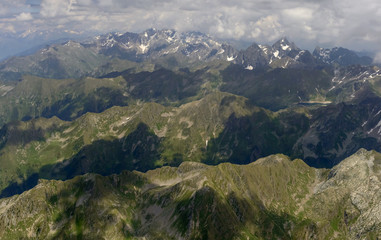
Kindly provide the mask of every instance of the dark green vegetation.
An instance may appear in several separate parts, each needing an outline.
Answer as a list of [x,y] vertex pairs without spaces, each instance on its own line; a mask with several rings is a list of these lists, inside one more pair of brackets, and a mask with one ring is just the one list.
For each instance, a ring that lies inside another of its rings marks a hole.
[[[0,194],[4,199],[0,203],[0,239],[28,238],[51,239],[132,239],[136,238],[157,239],[304,239],[347,239],[355,236],[377,238],[379,222],[366,220],[378,206],[378,198],[368,203],[366,198],[353,194],[367,190],[352,182],[354,176],[363,176],[363,184],[379,186],[379,154],[358,149],[381,151],[381,73],[378,67],[368,66],[369,59],[361,59],[346,50],[332,50],[332,64],[314,54],[301,50],[284,39],[271,46],[252,45],[248,49],[239,51],[199,33],[190,33],[179,38],[171,31],[150,30],[146,34],[107,35],[88,43],[73,43],[50,46],[30,56],[12,58],[0,64]],[[345,62],[338,62],[340,52],[346,56]],[[291,161],[281,154],[300,160]],[[311,167],[334,168],[330,171]]]
[[[284,155],[273,155],[259,160],[248,165],[235,165],[228,163],[212,166],[190,162],[182,163],[178,168],[165,167],[144,173],[133,171],[105,177],[95,174],[87,174],[67,181],[43,180],[33,189],[11,198],[0,200],[0,238],[5,239],[34,238],[43,239],[142,239],[240,239],[346,239],[365,238],[376,239],[381,229],[381,223],[378,217],[380,204],[380,195],[377,189],[380,185],[381,157],[379,153],[362,150],[342,162],[331,170],[319,170],[309,167],[302,161],[298,159],[292,161]],[[371,180],[371,186],[366,187]]]

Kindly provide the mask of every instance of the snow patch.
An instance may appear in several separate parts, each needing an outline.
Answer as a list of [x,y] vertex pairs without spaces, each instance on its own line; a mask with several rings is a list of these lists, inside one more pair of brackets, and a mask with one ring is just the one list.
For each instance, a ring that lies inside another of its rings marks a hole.
[[103,47],[107,46],[108,47],[113,47],[116,42],[114,38],[108,38],[102,45]]
[[258,45],[261,49],[267,56],[268,52],[269,51],[267,46],[259,45]]
[[282,65],[282,68],[286,68],[288,66],[289,62],[289,60],[287,60],[287,61],[284,65],[283,67]]
[[294,58],[296,61],[299,60],[300,56],[306,52],[303,50],[302,51],[301,50],[295,58]]
[[381,132],[381,121],[379,121],[377,125],[369,131],[367,133],[369,134],[373,132],[376,128],[379,128],[378,132],[376,133],[380,134]]
[[254,67],[250,65],[249,65],[244,69],[249,70],[250,70],[250,71],[254,69]]
[[[129,49],[133,48],[133,46],[129,46],[124,43],[122,43],[119,45],[123,48],[128,50]],[[129,44],[128,42],[127,44]]]
[[277,49],[273,54],[274,56],[275,57],[280,59],[279,52]]
[[282,44],[281,46],[282,50],[286,51],[286,50],[290,48],[288,45],[284,45]]
[[227,60],[228,61],[232,61],[236,59],[237,58],[233,56],[229,57],[228,55]]
[[218,55],[222,54],[226,51],[224,49],[220,49],[217,54]]
[[142,52],[142,53],[146,53],[147,49],[148,51],[149,45],[150,44],[145,45],[143,44],[142,43],[139,47]]

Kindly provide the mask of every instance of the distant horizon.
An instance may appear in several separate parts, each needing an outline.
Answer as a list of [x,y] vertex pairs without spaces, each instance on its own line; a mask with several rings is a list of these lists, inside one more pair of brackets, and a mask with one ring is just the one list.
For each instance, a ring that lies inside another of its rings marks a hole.
[[[68,41],[73,41],[82,42],[86,40],[90,40],[96,37],[114,33],[118,33],[122,34],[129,33],[135,33],[140,34],[151,29],[158,30],[173,30],[180,33],[195,32],[199,32],[203,34],[207,35],[217,40],[222,41],[228,43],[234,47],[239,50],[244,50],[254,43],[260,45],[266,45],[271,46],[278,41],[284,38],[286,38],[289,42],[293,43],[302,50],[306,50],[312,52],[317,48],[331,49],[335,48],[346,47],[338,46],[320,46],[316,45],[315,47],[308,49],[301,47],[292,39],[287,36],[282,36],[276,40],[272,42],[260,42],[256,41],[248,42],[250,41],[239,40],[228,38],[220,38],[216,37],[211,34],[206,33],[199,31],[179,31],[174,29],[168,28],[159,28],[151,27],[141,31],[124,31],[126,32],[118,31],[114,31],[102,33],[95,33],[92,35],[76,36],[72,36],[72,38],[69,36],[59,38],[50,40],[42,43],[36,44],[30,47],[14,53],[10,55],[5,56],[0,53],[0,61],[3,61],[13,57],[30,55],[47,46],[64,43]],[[376,54],[366,50],[359,51],[353,50],[355,49],[345,48],[355,52],[359,56],[367,56],[375,59]]]

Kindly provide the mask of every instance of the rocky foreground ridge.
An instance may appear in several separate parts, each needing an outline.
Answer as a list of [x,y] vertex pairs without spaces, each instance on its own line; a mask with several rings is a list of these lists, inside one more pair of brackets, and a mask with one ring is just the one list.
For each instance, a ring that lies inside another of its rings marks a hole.
[[184,162],[178,167],[164,167],[144,173],[133,171],[105,177],[95,174],[86,174],[66,181],[50,180],[41,180],[36,187],[19,195],[0,200],[0,239],[271,239],[376,239],[381,237],[381,181],[381,153],[361,149],[330,170],[311,168],[299,159],[291,161],[286,155],[274,155],[260,159],[248,165],[237,165],[226,163],[215,166],[208,166],[200,163]]

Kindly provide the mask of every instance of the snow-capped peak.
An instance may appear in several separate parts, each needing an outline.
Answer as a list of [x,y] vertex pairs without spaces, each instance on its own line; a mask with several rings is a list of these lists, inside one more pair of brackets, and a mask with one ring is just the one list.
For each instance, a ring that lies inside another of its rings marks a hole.
[[282,52],[286,51],[288,52],[292,50],[300,50],[300,49],[296,47],[294,43],[288,41],[287,38],[284,37],[276,42],[272,47],[274,50],[278,50]]

